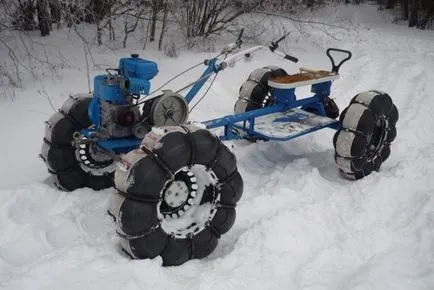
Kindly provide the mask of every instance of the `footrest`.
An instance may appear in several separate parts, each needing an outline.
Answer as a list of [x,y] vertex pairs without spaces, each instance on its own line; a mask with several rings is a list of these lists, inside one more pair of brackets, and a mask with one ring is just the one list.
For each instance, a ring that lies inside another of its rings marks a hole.
[[[285,112],[280,112],[255,118],[254,132],[249,132],[249,135],[253,135],[262,138],[272,140],[288,140],[329,126],[338,122],[337,120],[318,115],[296,108]],[[236,124],[236,127],[245,131],[248,129],[241,122]]]

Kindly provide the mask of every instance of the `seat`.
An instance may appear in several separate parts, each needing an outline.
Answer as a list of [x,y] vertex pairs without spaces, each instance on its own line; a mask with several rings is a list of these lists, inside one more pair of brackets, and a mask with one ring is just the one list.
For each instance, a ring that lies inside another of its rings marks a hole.
[[302,86],[319,83],[331,81],[339,78],[338,74],[333,72],[322,70],[315,70],[304,68],[300,68],[300,72],[296,74],[276,77],[272,78],[268,81],[269,86],[276,88],[285,89],[289,89]]

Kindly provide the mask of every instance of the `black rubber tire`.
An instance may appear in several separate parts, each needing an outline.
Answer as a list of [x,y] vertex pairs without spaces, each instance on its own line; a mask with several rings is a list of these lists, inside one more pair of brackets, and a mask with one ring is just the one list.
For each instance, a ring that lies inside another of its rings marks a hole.
[[398,111],[391,98],[388,94],[378,91],[368,91],[356,95],[351,101],[349,106],[343,110],[340,116],[340,129],[334,134],[333,143],[335,150],[335,160],[341,174],[345,177],[351,179],[359,179],[368,175],[373,171],[378,171],[383,163],[390,155],[390,148],[391,142],[396,138],[396,126],[399,116]]
[[[220,140],[207,130],[201,129],[190,125],[181,127],[172,126],[158,128],[166,132],[156,137],[153,131],[147,134],[142,145],[151,140],[155,147],[147,149],[133,151],[124,156],[122,163],[126,164],[126,168],[117,169],[115,175],[115,186],[118,190],[111,199],[109,213],[113,218],[118,227],[117,231],[121,239],[121,248],[133,258],[142,259],[161,256],[164,266],[180,265],[191,259],[198,259],[206,257],[214,251],[221,235],[229,231],[234,224],[236,215],[235,206],[241,197],[243,189],[243,181],[237,169],[235,156]],[[163,220],[159,211],[164,191],[170,183],[168,171],[175,173],[186,167],[199,165],[210,168],[219,181],[219,186],[213,186],[211,195],[203,196],[199,204],[207,203],[210,197],[215,198],[219,196],[218,204],[215,209],[215,214],[207,220],[202,229],[194,232],[185,237],[179,237],[164,229]]]
[[246,82],[242,84],[239,90],[239,97],[234,107],[234,113],[242,113],[256,109],[265,107],[270,105],[273,103],[272,94],[272,88],[268,84],[268,80],[274,77],[284,76],[287,75],[286,71],[281,68],[272,66],[269,66],[254,70],[249,76]]
[[88,115],[88,106],[92,98],[87,95],[81,95],[79,96],[71,96],[64,104],[61,109],[57,112],[46,122],[45,137],[43,140],[40,157],[43,159],[48,168],[49,173],[53,175],[55,185],[60,189],[67,191],[71,191],[80,188],[87,187],[98,190],[113,186],[113,172],[103,175],[93,175],[84,171],[81,167],[76,155],[76,149],[71,143],[73,140],[73,133],[82,129],[87,128],[92,125]]

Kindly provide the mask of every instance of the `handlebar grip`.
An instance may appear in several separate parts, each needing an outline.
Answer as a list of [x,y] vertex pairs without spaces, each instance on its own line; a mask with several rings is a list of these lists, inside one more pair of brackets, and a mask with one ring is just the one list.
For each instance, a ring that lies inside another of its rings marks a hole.
[[284,58],[293,62],[296,63],[298,62],[298,58],[291,56],[287,54],[285,54]]
[[275,43],[277,44],[286,38],[286,35],[283,35],[283,36],[274,42]]
[[[339,70],[343,63],[344,63],[350,59],[351,59],[352,55],[352,54],[350,51],[341,49],[333,48],[329,48],[328,50],[327,48],[326,54],[329,58],[331,62],[332,66],[332,72],[340,73],[339,72]],[[336,65],[335,61],[333,57],[330,52],[332,52],[333,51],[342,53],[347,54],[347,57],[343,59],[342,59],[340,63]]]
[[241,46],[243,33],[244,32],[244,28],[242,28],[237,38],[236,43],[238,46]]
[[245,28],[242,28],[239,34],[238,39],[241,39],[243,35],[244,29]]

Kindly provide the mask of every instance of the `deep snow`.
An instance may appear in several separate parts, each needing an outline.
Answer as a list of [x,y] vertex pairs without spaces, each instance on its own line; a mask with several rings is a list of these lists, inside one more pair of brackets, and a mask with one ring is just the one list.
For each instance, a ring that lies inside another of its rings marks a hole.
[[[249,63],[243,63],[219,75],[209,95],[192,113],[190,120],[204,120],[231,113],[239,87],[253,69],[270,64],[279,65],[294,73],[298,67],[330,68],[324,52],[327,47],[333,46],[353,50],[353,58],[341,68],[341,79],[334,82],[333,96],[342,110],[356,93],[371,89],[383,90],[391,95],[400,113],[397,138],[393,143],[391,156],[383,165],[381,171],[356,182],[342,179],[337,172],[333,159],[332,130],[327,129],[287,142],[271,142],[252,144],[241,141],[232,143],[245,184],[244,195],[237,207],[237,218],[234,227],[220,239],[217,249],[207,259],[190,261],[180,267],[162,268],[160,257],[153,260],[130,260],[119,252],[113,226],[106,212],[111,189],[98,192],[87,189],[66,193],[52,187],[44,164],[37,157],[44,132],[44,122],[53,112],[43,90],[58,108],[70,93],[87,92],[87,80],[81,44],[72,45],[66,33],[56,32],[47,40],[62,48],[63,53],[78,69],[59,69],[62,78],[46,77],[34,83],[30,82],[11,99],[8,95],[0,99],[0,130],[2,137],[0,148],[0,289],[340,289],[434,289],[434,166],[433,99],[430,93],[434,91],[434,33],[386,23],[374,6],[366,6],[328,8],[315,15],[320,19],[341,19],[351,24],[348,30],[339,29],[339,40],[331,39],[318,29],[306,28],[312,35],[308,36],[296,31],[289,37],[286,48],[301,60],[297,65],[281,61],[275,56],[264,53]],[[182,51],[178,59],[167,59],[158,52],[149,49],[140,53],[144,57],[158,61],[160,73],[153,82],[154,88],[178,72],[210,55]],[[98,63],[116,66],[119,57],[129,54],[130,50],[113,51],[101,48],[93,52]],[[175,83],[171,88],[177,88],[194,79],[193,74]]]

